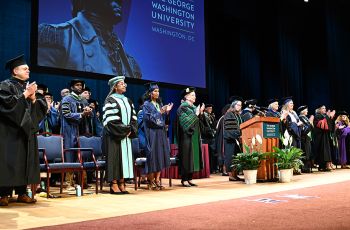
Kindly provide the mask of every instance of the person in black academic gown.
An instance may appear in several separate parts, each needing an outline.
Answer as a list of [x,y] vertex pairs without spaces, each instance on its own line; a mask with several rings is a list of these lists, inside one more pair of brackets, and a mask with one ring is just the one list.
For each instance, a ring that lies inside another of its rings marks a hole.
[[215,173],[218,171],[217,156],[216,152],[215,151],[215,142],[216,126],[216,122],[215,115],[213,112],[213,105],[211,104],[206,104],[205,107],[204,113],[203,122],[201,122],[201,135],[203,144],[208,144],[209,154],[209,161],[211,173]]
[[244,104],[246,107],[242,110],[241,115],[241,119],[242,117],[243,122],[247,121],[253,118],[254,117],[255,107],[257,103],[257,100],[255,99],[245,100]]
[[224,116],[223,120],[222,127],[218,132],[218,135],[222,138],[221,142],[223,146],[223,150],[224,166],[223,172],[229,171],[229,181],[239,181],[242,179],[238,177],[236,170],[230,170],[231,168],[233,156],[240,152],[240,139],[241,135],[240,124],[243,123],[242,119],[240,115],[243,100],[239,97],[235,98],[230,107]]
[[[128,194],[129,192],[125,190],[124,178],[134,178],[134,173],[133,169],[134,164],[132,151],[131,138],[137,137],[137,115],[132,101],[124,95],[126,91],[127,84],[124,82],[125,76],[117,76],[111,79],[110,79],[108,83],[111,89],[105,101],[103,109],[103,140],[102,149],[107,157],[107,179],[110,184],[110,194]],[[119,188],[120,192],[116,192]]]
[[26,188],[28,184],[36,184],[40,183],[40,169],[36,133],[38,130],[39,121],[43,119],[47,110],[47,105],[44,100],[36,98],[35,94],[37,87],[35,82],[30,83],[25,82],[29,79],[29,68],[24,59],[24,54],[11,60],[6,63],[6,69],[10,69],[12,77],[0,83],[0,138],[1,136],[0,146],[0,206],[7,206],[9,197],[14,189],[18,195],[17,202],[28,203],[35,203],[36,199],[26,196]]
[[302,172],[307,173],[311,173],[312,171],[312,158],[313,160],[311,148],[312,134],[314,116],[312,114],[309,119],[307,116],[308,114],[308,108],[305,104],[304,106],[300,106],[297,111],[298,111],[299,115],[299,119],[303,122],[303,124],[301,132],[301,148],[304,152],[303,156],[306,157],[303,159],[304,165],[302,169]]
[[201,143],[200,122],[203,118],[203,113],[205,106],[204,104],[196,107],[194,104],[196,100],[195,88],[189,87],[182,91],[181,95],[184,100],[181,104],[177,111],[176,135],[177,137],[179,153],[179,168],[181,176],[181,185],[185,187],[198,186],[192,182],[193,172],[199,171],[203,169],[203,164],[201,147]]
[[315,161],[319,166],[319,171],[332,171],[331,165],[332,159],[331,155],[330,138],[330,127],[332,126],[330,117],[334,117],[335,111],[331,112],[327,115],[325,106],[321,104],[316,110],[315,118],[313,122],[314,124],[313,134],[314,140],[313,138],[314,147]]
[[293,109],[294,105],[293,101],[291,97],[287,97],[281,100],[283,100],[283,105],[281,110],[281,114],[287,114],[282,120],[283,131],[287,130],[289,134],[292,138],[292,146],[299,148],[301,148],[301,131],[303,124],[304,123],[300,121],[299,117]]

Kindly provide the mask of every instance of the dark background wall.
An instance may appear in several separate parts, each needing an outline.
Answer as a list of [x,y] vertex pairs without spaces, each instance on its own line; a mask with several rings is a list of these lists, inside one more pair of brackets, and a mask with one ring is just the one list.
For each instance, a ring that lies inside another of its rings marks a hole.
[[[313,109],[320,103],[338,109],[345,109],[350,110],[347,88],[350,84],[349,72],[350,36],[350,3],[345,0],[309,0],[308,4],[301,0],[218,0],[212,1],[206,0],[206,51],[207,73],[207,90],[199,91],[199,101],[213,103],[217,112],[226,104],[230,95],[240,95],[246,98],[258,98],[261,105],[265,105],[268,98],[273,97],[294,96],[296,106],[307,104]],[[6,60],[23,52],[29,60],[30,53],[31,11],[32,4],[30,0],[0,1],[0,65],[3,66]],[[67,86],[72,76],[63,76],[47,73],[39,73],[31,71],[31,79],[47,85],[57,101],[61,89]],[[108,91],[107,81],[84,78],[84,76],[76,76],[84,79],[89,87],[93,89],[93,97],[97,99],[102,103]],[[161,87],[161,92],[164,102],[174,102],[177,106],[180,100],[178,88]],[[127,96],[136,101],[145,89],[142,84],[133,83],[128,86]],[[9,75],[4,69],[0,67],[0,80],[6,79]]]
[[[207,1],[207,60],[209,81],[213,87],[209,87],[209,95],[222,106],[229,95],[240,95],[246,98],[257,98],[263,106],[268,98],[275,97],[293,96],[296,106],[307,103],[313,110],[319,103],[337,109],[350,109],[347,88],[350,82],[350,57],[349,35],[350,29],[350,1],[340,0],[309,0],[308,4],[301,0],[217,0],[215,1]],[[220,23],[225,29],[219,27]]]

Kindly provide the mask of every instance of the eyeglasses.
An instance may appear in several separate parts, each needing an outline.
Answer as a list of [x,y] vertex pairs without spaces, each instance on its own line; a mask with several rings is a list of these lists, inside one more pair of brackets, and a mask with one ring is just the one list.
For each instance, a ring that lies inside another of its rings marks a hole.
[[116,84],[121,85],[125,85],[123,86],[127,87],[127,83],[124,82],[120,82]]

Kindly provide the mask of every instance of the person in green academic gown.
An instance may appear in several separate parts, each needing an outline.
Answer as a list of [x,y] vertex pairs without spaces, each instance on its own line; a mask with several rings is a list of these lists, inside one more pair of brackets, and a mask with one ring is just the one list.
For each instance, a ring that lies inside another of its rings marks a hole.
[[[133,169],[133,159],[131,142],[131,138],[137,137],[137,117],[133,102],[130,99],[123,95],[126,91],[127,84],[124,82],[125,76],[118,76],[109,80],[108,84],[111,88],[111,90],[105,101],[103,109],[103,151],[107,157],[107,179],[110,183],[110,194],[125,194],[129,193],[125,189],[124,178],[134,178]],[[120,192],[117,192],[119,188]]]
[[35,203],[36,199],[26,196],[26,188],[28,184],[36,184],[40,183],[40,171],[38,150],[36,134],[40,120],[44,119],[47,109],[47,105],[45,101],[36,97],[37,84],[35,82],[27,83],[30,73],[29,68],[24,59],[24,54],[7,62],[5,68],[9,69],[12,77],[0,83],[0,177],[0,206],[8,206],[9,197],[14,189],[18,195],[17,202],[28,203]]
[[203,112],[205,108],[204,104],[196,107],[194,104],[196,100],[195,88],[191,87],[184,89],[182,95],[184,101],[180,106],[177,111],[177,137],[179,153],[179,168],[181,176],[181,184],[185,187],[197,186],[192,181],[193,172],[200,171],[203,167],[200,136],[200,119],[203,119]]

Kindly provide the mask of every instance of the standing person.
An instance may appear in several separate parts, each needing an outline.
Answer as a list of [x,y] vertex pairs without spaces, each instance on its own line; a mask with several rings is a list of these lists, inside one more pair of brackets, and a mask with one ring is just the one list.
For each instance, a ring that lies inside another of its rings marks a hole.
[[[78,138],[80,134],[85,133],[86,127],[85,128],[84,118],[90,116],[92,111],[88,106],[87,101],[82,99],[80,96],[85,86],[85,81],[78,79],[73,79],[70,83],[71,93],[63,98],[61,104],[60,118],[61,124],[61,134],[63,137],[64,149],[78,147]],[[74,190],[74,180],[72,171],[71,172],[66,173],[66,182],[68,186],[67,190]],[[65,155],[67,162],[72,162],[76,160],[74,155],[71,152]]]
[[200,171],[203,167],[200,136],[200,119],[202,119],[205,106],[204,104],[196,106],[194,105],[196,98],[195,88],[190,87],[183,90],[181,94],[183,101],[177,111],[177,135],[179,154],[179,168],[181,176],[181,185],[185,187],[198,186],[192,182],[193,172]]
[[229,175],[224,164],[224,158],[225,160],[224,153],[224,140],[223,136],[224,124],[223,126],[224,117],[226,113],[230,108],[231,104],[227,104],[222,108],[221,112],[221,116],[217,122],[216,129],[215,145],[216,149],[216,153],[218,156],[218,163],[222,176],[229,176]]
[[205,104],[204,116],[202,124],[201,132],[204,144],[208,144],[209,155],[210,167],[211,173],[215,173],[218,172],[218,166],[217,155],[215,151],[216,147],[215,146],[216,123],[215,115],[213,112],[213,105],[211,104]]
[[330,112],[328,117],[326,110],[326,108],[323,104],[316,109],[314,121],[314,127],[313,131],[315,154],[315,161],[319,166],[319,171],[332,171],[331,165],[332,161],[330,145],[330,134],[331,120],[329,116],[334,117],[335,111]]
[[[105,101],[103,109],[103,123],[104,127],[103,132],[103,151],[107,156],[107,179],[110,183],[110,194],[127,194],[129,193],[125,188],[124,178],[134,178],[133,169],[133,159],[131,142],[131,138],[137,137],[137,120],[135,108],[131,100],[123,95],[126,91],[127,84],[124,82],[125,78],[124,76],[117,76],[111,79],[110,79],[108,83],[111,89]],[[116,191],[119,189],[120,193]]]
[[335,126],[336,132],[338,139],[338,143],[340,156],[340,160],[341,168],[348,168],[347,165],[347,151],[346,138],[349,136],[350,132],[350,124],[348,116],[348,113],[345,111],[341,111],[338,116],[335,122]]
[[62,98],[62,100],[65,96],[69,95],[70,91],[69,89],[65,88],[63,89],[62,89],[60,93]]
[[40,121],[39,126],[39,133],[46,133],[53,134],[51,133],[58,134],[59,132],[59,130],[57,130],[59,118],[59,114],[58,110],[55,106],[53,99],[53,95],[51,93],[47,92],[48,93],[44,93],[44,97],[47,103],[48,109],[46,114],[43,120]]
[[247,100],[243,103],[246,105],[246,108],[243,109],[241,113],[241,117],[243,121],[244,122],[249,120],[253,118],[254,117],[255,107],[257,103],[257,100],[255,99],[249,99],[251,100]]
[[147,160],[147,162],[149,189],[160,190],[165,189],[160,183],[160,175],[162,170],[170,166],[170,150],[168,141],[167,136],[166,126],[169,120],[169,113],[174,105],[171,103],[163,106],[162,102],[159,96],[159,86],[155,83],[150,83],[148,91],[146,93],[146,100],[143,105],[143,119],[146,143],[145,148],[145,153]]
[[278,110],[279,108],[279,104],[278,99],[274,98],[268,100],[268,109],[266,113],[265,112],[266,117],[273,117],[280,118],[281,116],[281,115]]
[[231,168],[233,156],[239,152],[240,146],[240,142],[241,134],[240,125],[243,121],[240,115],[242,106],[243,99],[237,96],[233,101],[230,107],[226,113],[223,119],[223,133],[222,138],[223,136],[224,154],[224,166],[226,171],[229,171],[229,181],[241,181],[243,180],[237,176],[238,172],[234,170],[230,170]]
[[308,114],[308,107],[305,105],[302,106],[300,106],[297,110],[299,114],[299,118],[303,123],[303,125],[301,131],[301,149],[303,150],[305,159],[303,159],[304,163],[302,170],[303,173],[312,173],[312,165],[313,167],[312,161],[313,159],[311,146],[312,137],[312,133],[314,116],[312,114],[309,119],[307,116]]
[[24,59],[24,54],[7,62],[5,68],[11,71],[11,78],[0,82],[0,135],[1,139],[0,150],[0,206],[7,206],[13,189],[18,195],[17,202],[28,203],[35,203],[36,200],[26,195],[26,188],[28,184],[36,184],[40,183],[40,171],[38,149],[36,134],[39,121],[44,118],[47,110],[47,106],[45,101],[41,99],[36,99],[35,94],[37,87],[36,83],[27,83],[30,73],[29,68]]
[[283,99],[283,105],[281,110],[281,114],[287,114],[283,120],[283,127],[284,125],[283,134],[285,129],[286,130],[287,130],[290,136],[292,136],[292,146],[294,146],[298,148],[301,148],[301,131],[303,123],[304,122],[300,121],[299,117],[293,109],[294,105],[293,101],[291,97],[287,97]]

